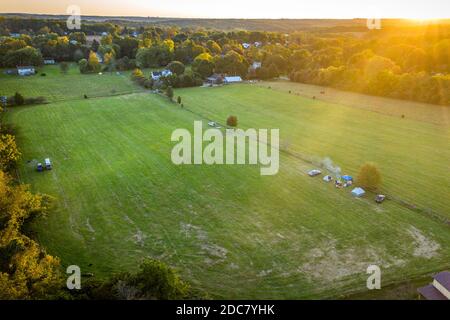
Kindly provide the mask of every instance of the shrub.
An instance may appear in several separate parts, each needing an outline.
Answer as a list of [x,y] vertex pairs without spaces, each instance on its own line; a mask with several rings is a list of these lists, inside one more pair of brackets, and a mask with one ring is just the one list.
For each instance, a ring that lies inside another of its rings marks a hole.
[[236,127],[238,123],[237,117],[236,116],[230,115],[227,119],[227,125],[232,127]]
[[14,96],[14,104],[17,105],[23,105],[25,103],[25,99],[24,98],[20,93],[16,92]]
[[178,104],[181,104],[182,100],[181,96],[178,96],[177,101]]
[[173,89],[170,85],[166,90],[166,96],[171,100],[173,99],[174,93]]
[[375,191],[380,187],[381,183],[381,174],[379,170],[375,164],[373,163],[365,163],[360,169],[359,176],[358,174],[357,181],[358,185],[359,185],[364,188],[371,191]]

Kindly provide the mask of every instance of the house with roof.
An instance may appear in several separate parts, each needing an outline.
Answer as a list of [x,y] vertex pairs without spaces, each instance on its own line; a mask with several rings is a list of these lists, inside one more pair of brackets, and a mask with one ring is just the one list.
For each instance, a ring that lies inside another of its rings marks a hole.
[[161,71],[153,71],[151,74],[151,79],[155,81],[160,80],[160,78],[162,78],[167,77],[172,75],[172,72],[170,71],[171,70],[165,69]]
[[242,43],[242,47],[245,49],[249,49],[251,46],[251,44],[249,43]]
[[17,74],[20,76],[25,76],[34,75],[36,72],[34,67],[32,66],[17,66]]
[[437,274],[433,277],[433,282],[425,287],[422,287],[417,290],[421,298],[428,300],[450,300],[450,271],[445,271]]

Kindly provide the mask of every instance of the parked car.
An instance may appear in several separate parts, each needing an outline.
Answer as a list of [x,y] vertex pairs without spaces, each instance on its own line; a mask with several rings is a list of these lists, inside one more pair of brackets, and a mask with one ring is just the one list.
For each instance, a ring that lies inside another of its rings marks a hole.
[[387,196],[383,195],[379,194],[381,195],[377,195],[375,199],[375,200],[377,203],[381,203],[387,198],[385,197]]
[[38,163],[37,166],[37,170],[38,172],[42,172],[43,171],[43,167],[42,163]]
[[51,170],[52,168],[51,162],[49,158],[46,158],[45,161],[45,165],[47,170]]
[[314,177],[320,175],[322,172],[321,171],[317,169],[314,169],[310,171],[309,170],[308,174],[310,177]]

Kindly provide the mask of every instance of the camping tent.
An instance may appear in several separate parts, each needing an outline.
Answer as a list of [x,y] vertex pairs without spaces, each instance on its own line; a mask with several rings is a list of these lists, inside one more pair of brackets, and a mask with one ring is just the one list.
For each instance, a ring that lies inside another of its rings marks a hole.
[[348,175],[345,175],[341,177],[344,181],[349,182],[349,181],[353,181],[353,178],[352,177]]
[[351,192],[353,196],[358,197],[362,197],[365,193],[364,189],[363,189],[359,187],[355,188]]

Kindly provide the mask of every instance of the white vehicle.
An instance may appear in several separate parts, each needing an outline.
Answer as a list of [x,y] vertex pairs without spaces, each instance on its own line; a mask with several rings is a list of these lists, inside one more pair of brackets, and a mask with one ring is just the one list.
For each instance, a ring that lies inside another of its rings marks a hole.
[[323,172],[319,171],[321,170],[315,169],[310,171],[309,170],[308,174],[310,177],[314,177],[319,175]]
[[216,127],[217,123],[216,125],[216,122],[208,122],[208,125],[211,127]]
[[329,175],[325,176],[323,179],[323,181],[328,182],[328,183],[332,181],[334,179]]
[[51,170],[52,168],[51,162],[49,158],[46,158],[45,161],[45,166],[47,170]]

